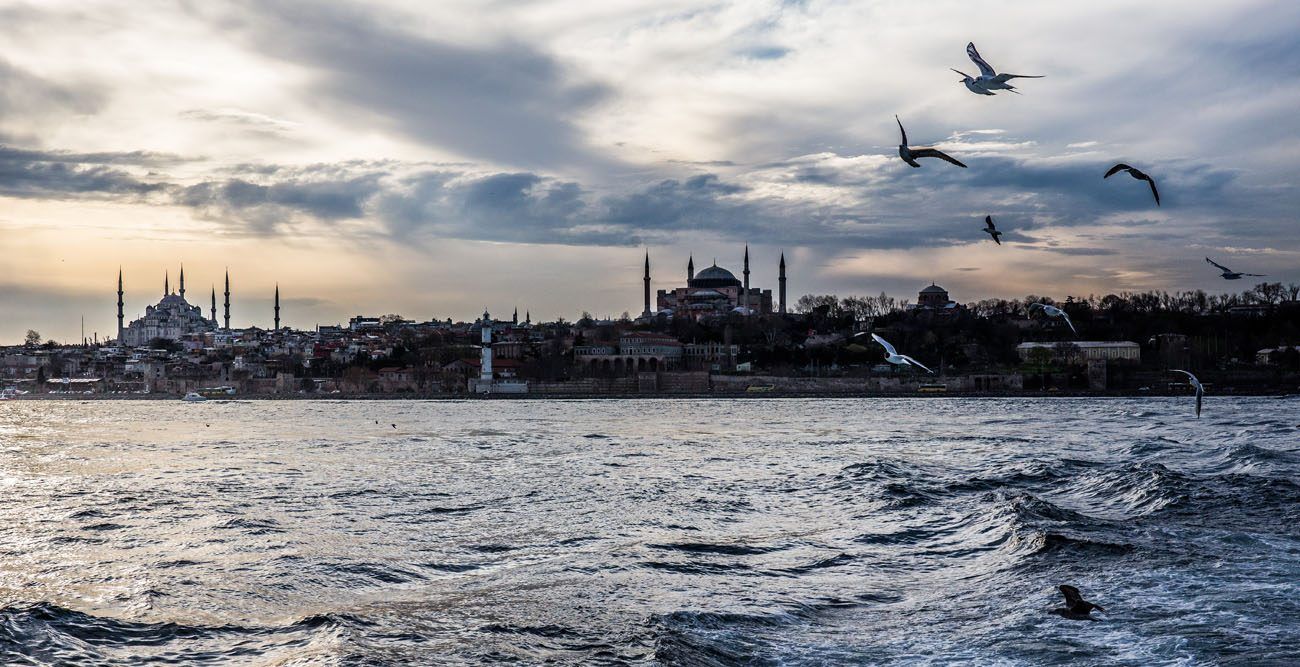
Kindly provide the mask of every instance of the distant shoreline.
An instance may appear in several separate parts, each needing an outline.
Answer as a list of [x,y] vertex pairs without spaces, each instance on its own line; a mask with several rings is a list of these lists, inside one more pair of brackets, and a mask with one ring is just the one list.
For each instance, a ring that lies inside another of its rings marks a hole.
[[[1021,392],[829,392],[819,393],[801,392],[653,393],[620,393],[600,394],[586,393],[558,394],[346,394],[249,394],[212,398],[201,402],[254,401],[471,401],[494,400],[629,400],[808,399],[933,398],[996,399],[1044,398],[1125,398],[1190,396],[1190,393],[1162,391],[1107,391]],[[154,400],[181,401],[182,394],[148,394],[112,395],[88,394],[84,395],[52,394],[25,395],[11,399],[17,401],[73,401]],[[1294,390],[1274,389],[1251,391],[1235,390],[1211,393],[1207,396],[1260,397],[1282,398],[1300,396],[1300,386]]]

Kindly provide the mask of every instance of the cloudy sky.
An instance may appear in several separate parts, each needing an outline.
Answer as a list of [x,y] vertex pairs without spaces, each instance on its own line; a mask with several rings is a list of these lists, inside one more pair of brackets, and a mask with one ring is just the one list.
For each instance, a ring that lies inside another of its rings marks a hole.
[[[641,253],[650,249],[656,289],[681,283],[687,254],[737,270],[743,243],[750,243],[756,285],[774,288],[777,253],[788,254],[791,291],[910,295],[933,279],[963,302],[991,296],[1064,295],[1147,289],[1242,289],[1218,278],[1202,257],[1284,281],[1300,282],[1300,2],[1075,0],[1058,2],[807,0],[469,0],[348,2],[151,0],[0,2],[0,342],[15,342],[30,327],[57,339],[76,339],[83,314],[87,332],[113,332],[116,272],[125,270],[128,320],[161,297],[163,274],[185,263],[190,302],[203,303],[227,266],[232,274],[234,325],[270,324],[273,285],[282,286],[285,323],[301,327],[393,312],[420,319],[530,310],[536,318],[639,312]],[[998,70],[1047,76],[1021,82],[1022,95],[974,96],[949,69],[974,70],[963,49],[971,39]],[[898,113],[914,143],[936,143],[971,166],[967,171],[934,161],[912,170],[896,158]],[[1121,159],[1159,178],[1164,206],[1155,208],[1142,182],[1100,176]],[[997,248],[979,230],[988,213],[1008,232]]]

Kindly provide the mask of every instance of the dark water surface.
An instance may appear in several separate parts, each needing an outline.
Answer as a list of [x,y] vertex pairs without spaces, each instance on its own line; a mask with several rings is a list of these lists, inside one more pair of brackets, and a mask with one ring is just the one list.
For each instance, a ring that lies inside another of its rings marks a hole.
[[[1300,400],[1210,397],[1203,420],[1192,419],[1190,398],[1137,399],[364,402],[95,402],[9,401],[0,407],[0,664],[226,664],[293,665],[476,664],[491,662],[678,665],[923,663],[1080,664],[1300,664]],[[1058,583],[1073,583],[1110,612],[1091,624],[1052,617]]]

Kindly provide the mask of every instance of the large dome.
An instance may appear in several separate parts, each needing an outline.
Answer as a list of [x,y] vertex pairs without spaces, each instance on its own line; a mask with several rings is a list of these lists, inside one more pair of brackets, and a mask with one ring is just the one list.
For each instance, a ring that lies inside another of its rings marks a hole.
[[716,265],[713,265],[702,270],[687,282],[690,287],[725,287],[740,286],[741,282],[729,271]]

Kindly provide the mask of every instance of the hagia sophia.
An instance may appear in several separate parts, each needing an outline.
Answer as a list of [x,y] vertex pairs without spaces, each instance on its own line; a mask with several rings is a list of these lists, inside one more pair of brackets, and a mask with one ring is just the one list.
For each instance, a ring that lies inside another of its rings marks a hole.
[[787,313],[786,288],[786,265],[783,252],[779,261],[778,295],[774,310],[772,289],[751,288],[749,248],[745,246],[741,281],[734,274],[716,263],[696,273],[692,256],[688,259],[686,285],[668,290],[657,290],[656,311],[651,310],[651,283],[649,253],[646,253],[644,283],[644,309],[640,317],[649,318],[660,314],[672,317],[689,317],[693,319],[736,312],[746,315],[768,315],[774,312],[782,314]]

